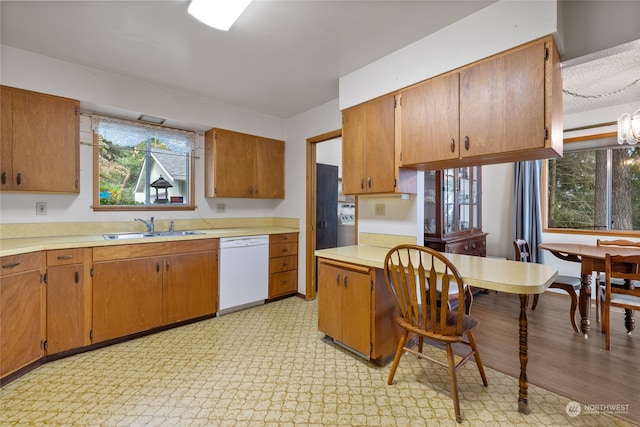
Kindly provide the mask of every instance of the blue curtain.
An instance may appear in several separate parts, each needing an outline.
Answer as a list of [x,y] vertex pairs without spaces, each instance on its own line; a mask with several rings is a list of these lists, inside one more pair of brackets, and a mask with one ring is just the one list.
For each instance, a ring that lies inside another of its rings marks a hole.
[[541,193],[541,175],[542,161],[536,160],[537,161],[516,162],[514,168],[514,199],[515,203],[514,232],[514,239],[524,239],[529,242],[531,250],[531,260],[534,262],[540,262],[540,251],[538,246],[541,242],[541,231],[542,225],[540,197]]

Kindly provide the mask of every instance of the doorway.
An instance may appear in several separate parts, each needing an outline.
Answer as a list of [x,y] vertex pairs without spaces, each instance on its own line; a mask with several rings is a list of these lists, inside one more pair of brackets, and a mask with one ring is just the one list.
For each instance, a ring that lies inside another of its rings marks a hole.
[[[315,299],[316,295],[316,264],[315,251],[317,247],[317,238],[316,234],[318,225],[317,210],[318,173],[317,168],[318,159],[316,147],[321,143],[335,140],[341,138],[342,134],[342,129],[331,132],[307,139],[307,163],[306,167],[307,173],[307,183],[306,230],[306,255],[305,259],[306,269],[306,287],[305,300]],[[337,213],[338,206],[337,199],[334,207]],[[338,155],[341,163],[341,149]],[[320,163],[326,160],[322,156]],[[354,238],[354,244],[358,241]],[[356,231],[353,235],[357,235]]]

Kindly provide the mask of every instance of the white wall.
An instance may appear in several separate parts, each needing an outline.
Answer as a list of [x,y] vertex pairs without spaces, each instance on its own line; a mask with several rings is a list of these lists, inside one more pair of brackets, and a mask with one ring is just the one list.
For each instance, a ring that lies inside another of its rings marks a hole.
[[[283,201],[274,200],[223,198],[204,198],[204,139],[201,132],[214,126],[277,139],[285,139],[286,135],[284,120],[189,94],[149,84],[5,46],[1,46],[0,76],[2,85],[11,86],[80,100],[83,112],[96,112],[104,114],[114,114],[127,118],[137,118],[140,113],[167,118],[167,124],[188,129],[200,131],[196,145],[195,189],[196,211],[157,211],[152,213],[114,212],[95,212],[91,209],[93,185],[93,174],[92,147],[84,144],[92,143],[89,117],[81,117],[81,136],[80,159],[81,186],[79,195],[9,193],[5,192],[0,195],[1,219],[3,223],[73,222],[90,221],[127,221],[139,216],[154,216],[159,219],[256,217],[273,216],[274,211]],[[48,202],[48,216],[36,216],[35,204],[40,201]],[[226,212],[221,214],[216,213],[216,203],[226,203]]]

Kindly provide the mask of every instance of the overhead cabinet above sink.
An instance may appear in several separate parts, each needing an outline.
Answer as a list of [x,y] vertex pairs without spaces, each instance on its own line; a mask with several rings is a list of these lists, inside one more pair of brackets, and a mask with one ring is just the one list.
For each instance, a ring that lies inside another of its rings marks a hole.
[[399,136],[396,142],[401,145],[401,166],[427,170],[558,157],[562,156],[562,87],[559,58],[552,36],[548,36],[406,88],[399,91],[398,124]]

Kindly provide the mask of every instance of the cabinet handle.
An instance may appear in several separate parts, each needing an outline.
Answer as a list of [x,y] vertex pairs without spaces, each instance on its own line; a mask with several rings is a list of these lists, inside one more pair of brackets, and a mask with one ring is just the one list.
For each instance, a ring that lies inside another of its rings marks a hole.
[[453,138],[451,139],[450,148],[451,152],[455,152],[455,140]]
[[284,262],[281,264],[281,268],[287,268],[288,266],[286,262]]
[[156,264],[156,272],[159,272],[160,270],[160,264],[158,261]]
[[472,242],[471,245],[472,249],[476,249],[477,246],[475,242]]
[[253,193],[253,188],[251,185],[248,190],[248,192],[251,196]]
[[289,282],[287,280],[283,280],[282,282],[281,280],[281,285],[283,285],[283,286],[287,284]]
[[338,273],[336,277],[336,283],[339,287],[340,283],[340,274]]
[[3,269],[11,269],[16,267],[20,265],[20,262],[14,262],[16,263],[7,264],[2,266]]
[[18,173],[16,179],[17,184],[20,185],[21,183],[21,173]]
[[464,143],[465,150],[469,151],[470,140],[469,142],[469,137],[467,136],[465,136]]
[[74,275],[74,279],[76,284],[79,283],[79,273],[77,270]]
[[166,267],[166,271],[169,271],[170,267],[170,264],[168,260],[165,261]]
[[372,185],[372,181],[371,177],[368,177],[368,188],[370,189]]
[[345,275],[344,278],[344,284],[345,288],[347,287],[348,283],[348,276]]
[[364,178],[361,178],[361,189],[364,189]]
[[6,172],[2,172],[1,177],[1,182],[3,185],[6,184]]
[[56,258],[61,261],[66,260],[72,260],[74,257],[74,255],[61,255]]

